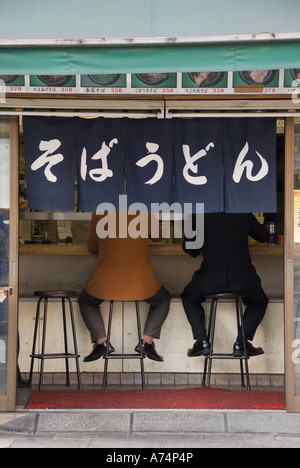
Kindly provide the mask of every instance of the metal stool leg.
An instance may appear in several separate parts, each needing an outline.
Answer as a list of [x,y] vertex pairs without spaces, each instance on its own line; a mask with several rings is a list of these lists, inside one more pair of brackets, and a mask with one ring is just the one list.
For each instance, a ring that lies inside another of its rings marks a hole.
[[210,354],[208,357],[209,361],[208,372],[207,387],[210,387],[211,374],[212,368],[212,360],[211,358],[213,354],[214,343],[215,327],[216,319],[216,315],[218,300],[214,298],[212,305],[212,320],[210,342],[211,347],[210,350]]
[[246,374],[247,384],[247,391],[251,391],[250,377],[249,373],[248,358],[246,358],[245,361]]
[[240,359],[240,365],[241,381],[241,387],[244,388],[245,388],[244,370],[243,363],[243,359]]
[[[65,300],[63,297],[62,302],[62,306],[63,324],[64,340],[65,352],[66,357],[68,354],[68,341],[67,334],[66,315],[65,304]],[[66,368],[66,386],[70,386],[69,364],[67,356],[65,360]]]
[[48,299],[46,298],[44,298],[44,317],[43,330],[42,341],[41,360],[40,376],[39,385],[39,389],[40,391],[43,385],[44,362],[46,338],[47,316],[48,304]]
[[[240,299],[237,301],[239,302],[239,306],[240,320],[242,333],[243,345],[244,353],[245,369],[247,384],[247,391],[251,391],[250,380],[249,369],[248,362],[248,358],[246,348],[246,342],[244,326],[244,320],[243,311],[242,300]],[[241,359],[242,363],[243,359]]]
[[[113,310],[114,301],[110,301],[109,318],[108,322],[107,339],[107,344],[109,344],[110,343],[111,331],[112,320]],[[103,382],[102,386],[102,390],[105,390],[106,388],[107,383],[108,363],[109,360],[107,358],[109,354],[109,346],[107,346],[106,351],[106,356],[104,368]]]
[[205,357],[204,370],[203,372],[202,387],[206,387],[206,381],[207,371],[208,363],[208,359],[209,358]]
[[36,345],[38,329],[40,314],[40,306],[42,299],[41,297],[38,301],[36,313],[35,323],[33,341],[32,351],[31,360],[30,373],[28,387],[30,387],[32,382],[33,371],[34,365],[34,357],[36,350]]
[[[236,311],[237,329],[238,334],[241,328],[241,321],[240,302],[237,298],[236,301]],[[245,388],[244,370],[243,365],[243,358],[241,358],[240,361],[240,368],[241,380],[241,384],[242,388]]]
[[81,383],[81,379],[79,362],[77,340],[75,323],[73,310],[73,306],[71,301],[70,298],[66,298],[69,304],[70,313],[72,330],[74,346],[74,351],[76,356],[75,361],[76,359],[76,365],[77,377],[78,387],[79,391],[82,388]]
[[[211,341],[211,332],[212,328],[213,310],[213,301],[212,301],[210,309],[209,321],[208,334],[208,339],[210,343]],[[207,368],[208,366],[208,358],[209,357],[205,356],[205,361],[203,374],[202,387],[206,387]]]
[[145,390],[146,388],[145,382],[144,363],[144,357],[142,353],[142,340],[141,323],[139,307],[139,302],[135,300],[136,308],[137,325],[138,333],[139,343],[141,359],[140,358],[141,373],[142,385],[142,389]]

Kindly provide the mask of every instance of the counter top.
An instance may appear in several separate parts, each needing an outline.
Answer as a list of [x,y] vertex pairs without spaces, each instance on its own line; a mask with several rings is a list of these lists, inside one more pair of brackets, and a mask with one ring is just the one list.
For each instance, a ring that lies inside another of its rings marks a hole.
[[[60,255],[65,256],[72,255],[76,256],[89,255],[85,244],[70,244],[66,245],[52,244],[40,244],[36,245],[26,244],[27,245],[21,244],[19,250],[20,255]],[[181,244],[175,244],[173,245],[149,245],[148,250],[148,256],[182,256],[186,255],[182,249]],[[255,245],[250,247],[251,256],[283,256],[284,249],[282,245]]]
[[[34,296],[19,296],[19,301],[22,302],[38,302],[39,298],[40,297]],[[272,297],[269,297],[269,302],[272,303],[283,303],[285,299],[281,296],[275,297],[276,296]],[[171,302],[177,302],[181,303],[182,301],[181,297],[177,296],[175,296],[171,298]],[[78,296],[74,296],[70,298],[72,302],[77,302]],[[55,298],[51,299],[52,302],[61,302],[61,299]],[[114,301],[117,302],[134,302],[132,301]],[[226,302],[225,298],[220,300],[222,302]],[[106,301],[104,302],[108,302],[110,301]],[[139,301],[142,302],[144,301]]]

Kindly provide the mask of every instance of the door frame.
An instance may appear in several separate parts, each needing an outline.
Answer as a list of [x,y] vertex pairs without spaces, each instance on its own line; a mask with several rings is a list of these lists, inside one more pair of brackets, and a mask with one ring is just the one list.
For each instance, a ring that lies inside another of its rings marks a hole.
[[16,398],[17,374],[16,370],[17,358],[18,334],[18,258],[19,236],[19,142],[19,118],[13,115],[10,119],[10,201],[9,258],[9,286],[12,290],[12,294],[7,300],[9,301],[8,308],[8,336],[7,359],[7,394],[0,397],[0,411],[14,411],[16,406]]
[[292,346],[294,339],[294,135],[294,126],[295,122],[294,118],[287,118],[285,134],[286,138],[285,145],[285,233],[284,237],[285,241],[284,254],[284,268],[285,314],[285,365],[286,387],[286,408],[287,412],[300,412],[300,396],[295,396],[295,365],[292,359],[292,355],[295,350]]

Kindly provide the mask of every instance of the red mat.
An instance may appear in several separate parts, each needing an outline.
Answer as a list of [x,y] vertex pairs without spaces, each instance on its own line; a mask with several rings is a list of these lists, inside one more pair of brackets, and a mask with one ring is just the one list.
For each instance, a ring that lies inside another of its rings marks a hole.
[[188,409],[222,409],[285,410],[285,396],[283,392],[257,391],[239,391],[211,388],[189,388],[185,389],[149,390],[144,391],[140,390],[126,391],[128,390],[74,390],[34,391],[25,409]]

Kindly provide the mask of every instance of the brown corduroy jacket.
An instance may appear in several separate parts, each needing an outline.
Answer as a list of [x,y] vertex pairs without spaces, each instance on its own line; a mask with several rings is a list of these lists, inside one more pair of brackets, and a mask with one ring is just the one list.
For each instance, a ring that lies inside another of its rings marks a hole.
[[[99,238],[96,231],[98,222],[105,217],[93,213],[87,245],[88,250],[90,254],[98,255],[98,261],[91,277],[87,282],[84,289],[91,295],[100,299],[107,300],[142,300],[150,298],[158,292],[162,285],[155,278],[152,266],[147,257],[147,252],[148,238],[133,238],[128,235],[126,239],[119,236],[119,216],[116,212],[116,225],[115,233],[116,237]],[[148,231],[149,237],[151,228],[150,215],[146,215],[148,218]],[[127,214],[128,226],[135,216]]]

